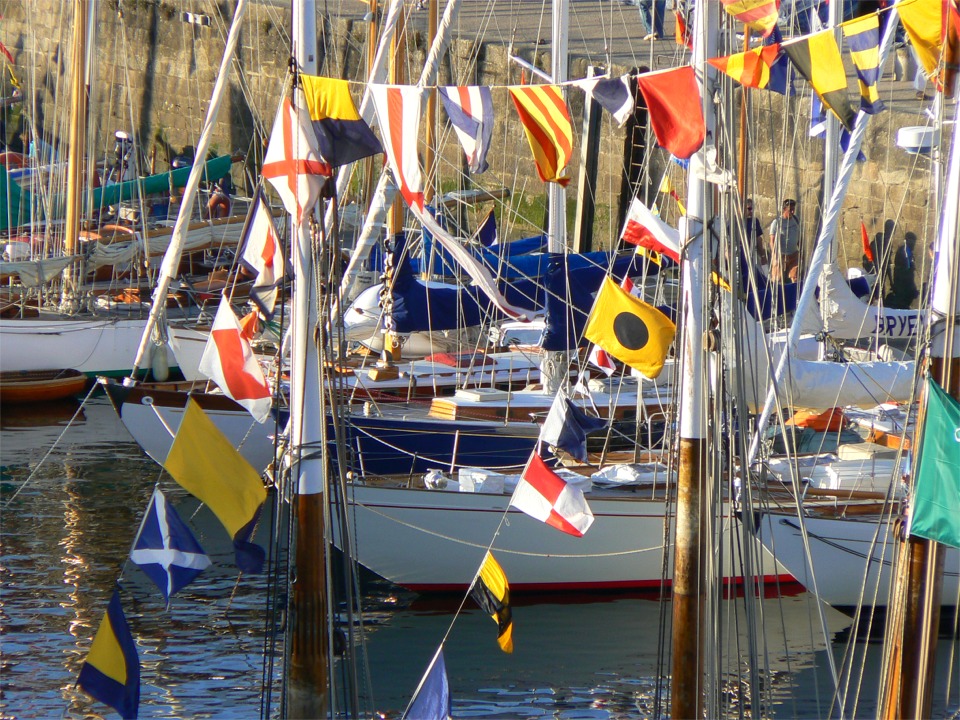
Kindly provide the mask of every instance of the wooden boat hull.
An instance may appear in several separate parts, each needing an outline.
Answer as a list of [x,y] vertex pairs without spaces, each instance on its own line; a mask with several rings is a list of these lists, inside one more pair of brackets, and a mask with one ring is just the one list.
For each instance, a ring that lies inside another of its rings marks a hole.
[[18,371],[0,372],[0,403],[20,404],[48,402],[65,399],[83,392],[89,380],[86,375],[79,371],[70,369],[34,371]]
[[[349,525],[355,532],[355,554],[360,563],[385,579],[418,592],[464,591],[470,584],[492,539],[492,552],[509,578],[511,592],[646,590],[656,592],[670,585],[671,543],[666,543],[669,508],[664,500],[632,498],[622,494],[606,498],[592,492],[587,498],[596,521],[582,538],[571,537],[514,509],[507,511],[510,495],[352,485],[348,490]],[[733,548],[741,547],[728,522],[722,540],[725,583],[739,583],[743,578],[730,568],[741,567]],[[758,545],[756,557],[760,557],[760,575],[766,583],[794,583],[793,578]]]

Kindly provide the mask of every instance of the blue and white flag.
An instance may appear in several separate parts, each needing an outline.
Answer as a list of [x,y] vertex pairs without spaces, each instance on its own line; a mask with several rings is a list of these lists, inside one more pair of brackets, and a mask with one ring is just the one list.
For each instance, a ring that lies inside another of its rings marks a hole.
[[478,174],[488,170],[486,158],[491,142],[494,123],[493,103],[491,88],[484,86],[445,86],[438,89],[445,110],[465,151],[471,173]]
[[447,720],[451,715],[451,700],[449,686],[442,649],[441,645],[419,686],[414,697],[402,718],[412,720]]
[[130,559],[140,567],[158,587],[168,603],[171,596],[191,582],[198,574],[211,565],[210,560],[188,527],[182,520],[159,489],[155,489]]
[[625,75],[615,78],[607,78],[601,77],[578,80],[571,83],[584,91],[588,100],[593,100],[606,110],[610,112],[620,127],[624,125],[629,117],[634,113],[636,106],[636,101],[629,84],[629,76]]
[[474,236],[480,243],[482,247],[495,247],[498,243],[498,233],[495,214],[492,208],[483,219],[475,232]]
[[587,435],[606,427],[608,422],[604,419],[588,416],[585,412],[571,402],[562,392],[558,392],[554,400],[540,433],[540,441],[566,452],[572,457],[582,462],[587,461],[587,452],[586,443]]
[[[770,75],[766,89],[788,96],[795,96],[795,89],[790,78],[790,65],[789,60],[786,54],[781,52],[776,61],[770,68]],[[764,38],[762,45],[780,44],[783,40],[779,27],[774,26],[773,30],[770,35]]]

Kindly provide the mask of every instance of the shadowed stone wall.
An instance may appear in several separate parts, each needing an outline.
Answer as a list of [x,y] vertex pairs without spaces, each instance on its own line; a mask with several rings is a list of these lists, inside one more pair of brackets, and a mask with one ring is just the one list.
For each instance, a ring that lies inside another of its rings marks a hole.
[[[193,2],[194,23],[181,16],[185,6],[157,0],[102,0],[97,26],[92,111],[96,147],[108,153],[115,129],[134,130],[149,162],[158,172],[167,169],[173,156],[191,148],[198,138],[219,64],[234,2]],[[929,159],[906,154],[891,143],[898,126],[918,123],[916,116],[889,111],[872,118],[864,148],[867,160],[856,167],[841,217],[839,258],[842,267],[861,264],[860,222],[864,220],[872,236],[883,232],[884,221],[897,221],[890,240],[894,250],[902,244],[905,231],[917,233],[921,252],[932,235]],[[748,132],[751,151],[748,191],[756,200],[758,218],[768,227],[783,197],[797,198],[807,243],[813,242],[820,218],[823,141],[807,138],[809,93],[789,98],[754,90],[752,117]],[[247,174],[261,156],[287,75],[289,14],[284,3],[253,2],[249,8],[241,39],[241,51],[231,78],[229,98],[222,109],[213,145],[218,153],[237,152],[248,157]],[[29,94],[24,113],[33,116],[49,137],[66,127],[73,3],[62,0],[36,0],[31,3],[9,3],[5,8],[0,38],[15,56],[16,70]],[[508,62],[506,47],[457,39],[441,66],[440,83],[491,84],[498,109],[490,172],[476,180],[485,187],[503,185],[524,196],[542,198],[545,192],[505,86],[521,81],[521,70]],[[367,23],[362,19],[365,5],[356,1],[353,16],[322,22],[318,47],[321,74],[360,81],[365,68]],[[613,241],[620,225],[616,213],[623,167],[623,132],[604,116],[598,182],[596,242],[601,245]],[[453,179],[463,163],[455,135],[445,122],[439,133],[437,173]],[[408,77],[417,78],[427,47],[421,30],[409,33]],[[550,57],[543,47],[528,43],[515,52],[541,68],[549,68]],[[582,124],[582,93],[571,89],[569,103],[578,143]],[[586,62],[573,58],[569,77],[585,77]],[[542,223],[542,214],[517,222],[516,231]],[[681,170],[669,170],[680,196],[685,192]],[[569,173],[575,181],[580,150],[577,145]],[[656,166],[651,174],[654,191],[665,168]],[[244,169],[235,165],[235,181],[245,187]],[[574,204],[575,182],[568,197]]]

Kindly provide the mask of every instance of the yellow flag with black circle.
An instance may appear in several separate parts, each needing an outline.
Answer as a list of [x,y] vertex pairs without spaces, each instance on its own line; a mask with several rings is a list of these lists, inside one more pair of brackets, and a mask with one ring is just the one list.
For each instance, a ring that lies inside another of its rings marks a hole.
[[656,378],[662,370],[667,353],[676,333],[676,327],[670,319],[656,308],[627,293],[608,277],[604,281],[589,318],[584,333],[585,337],[622,362],[639,371],[649,378]]
[[483,610],[489,614],[498,623],[498,644],[505,653],[512,653],[513,649],[512,632],[513,627],[512,612],[510,605],[509,586],[505,573],[489,551],[485,555],[483,563],[470,591],[471,596]]

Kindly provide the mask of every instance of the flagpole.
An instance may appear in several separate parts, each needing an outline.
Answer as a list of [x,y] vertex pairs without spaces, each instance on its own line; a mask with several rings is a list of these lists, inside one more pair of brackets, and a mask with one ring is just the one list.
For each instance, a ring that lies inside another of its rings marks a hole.
[[[291,216],[291,237],[297,239],[290,247],[295,274],[292,315],[290,405],[291,469],[296,481],[296,521],[293,553],[297,581],[291,584],[288,598],[290,649],[286,688],[286,714],[290,717],[324,717],[328,711],[328,656],[327,599],[324,508],[326,472],[325,454],[311,450],[322,445],[326,415],[318,404],[321,390],[318,348],[313,338],[318,319],[312,235],[309,224],[315,210],[305,207],[302,220]],[[295,71],[313,75],[317,74],[316,10],[314,0],[300,0],[293,5],[292,34]]]
[[[702,178],[690,184],[687,215],[682,219],[681,238],[685,240],[681,266],[683,328],[679,414],[680,431],[673,591],[671,716],[675,718],[702,718],[704,706],[704,669],[705,607],[706,591],[703,542],[706,529],[705,485],[708,480],[706,462],[705,373],[703,338],[703,285],[709,269],[709,243],[705,243],[706,221],[713,215],[712,199]],[[705,59],[717,55],[717,30],[720,26],[719,3],[697,2],[695,8],[693,67],[698,71],[706,138],[699,152],[703,153],[714,136],[715,118],[711,89],[715,73]]]
[[[889,643],[884,660],[886,690],[879,717],[894,719],[914,717],[930,717],[945,558],[943,549],[937,542],[917,537],[907,537],[905,532],[898,537],[897,564],[886,633]],[[957,280],[960,276],[960,144],[960,118],[955,114],[953,135],[935,259],[929,330],[930,342],[930,370],[932,378],[952,397],[960,400],[960,327],[956,324],[960,313],[960,294]],[[915,434],[920,437],[924,419],[921,411]],[[912,470],[915,483],[917,467],[914,463]]]

